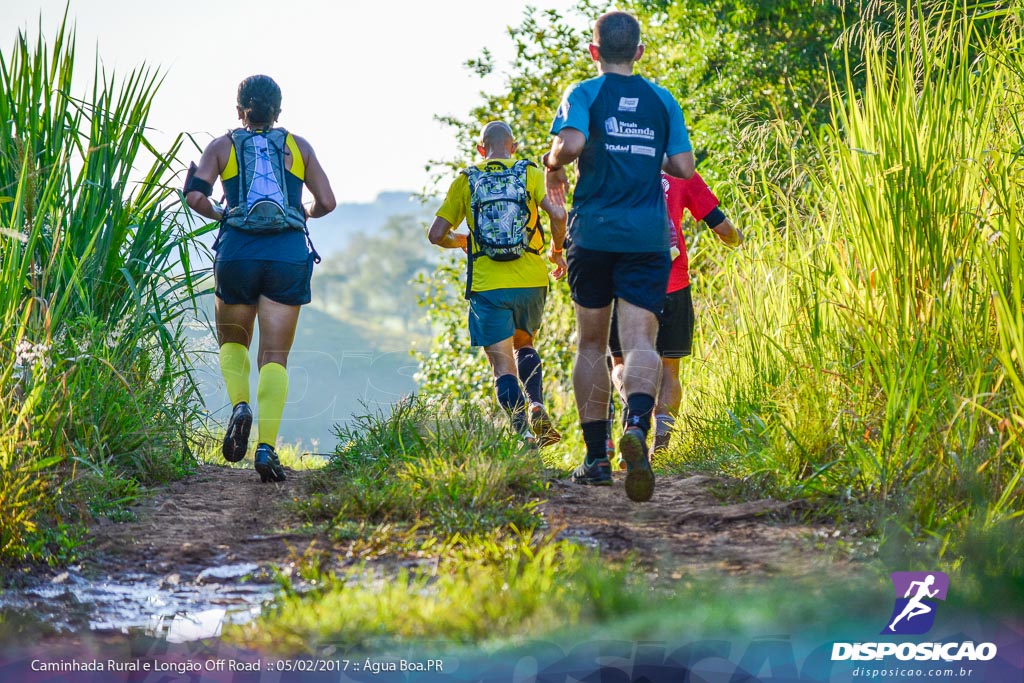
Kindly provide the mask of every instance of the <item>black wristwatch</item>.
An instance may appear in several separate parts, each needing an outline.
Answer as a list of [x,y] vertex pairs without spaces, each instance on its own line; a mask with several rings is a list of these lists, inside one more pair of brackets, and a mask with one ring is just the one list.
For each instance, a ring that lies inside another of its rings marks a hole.
[[549,164],[549,158],[550,152],[546,152],[541,158],[542,164],[547,170],[552,171],[557,171],[563,168],[563,166],[553,166]]

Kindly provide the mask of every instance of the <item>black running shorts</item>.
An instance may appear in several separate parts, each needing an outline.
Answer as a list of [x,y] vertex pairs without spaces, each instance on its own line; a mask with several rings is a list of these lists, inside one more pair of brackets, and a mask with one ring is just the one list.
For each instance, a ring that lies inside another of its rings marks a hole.
[[[659,318],[659,329],[656,342],[656,349],[663,358],[679,358],[691,355],[695,317],[690,286],[668,294],[663,311]],[[622,351],[617,328],[618,321],[616,313],[613,311],[609,342],[609,348],[613,356],[622,357]]]
[[658,315],[663,308],[671,265],[671,258],[668,251],[650,252],[610,252],[591,250],[571,244],[566,249],[566,258],[568,269],[568,280],[573,301],[585,308],[603,308],[618,298]]
[[214,261],[215,293],[224,303],[232,305],[237,304],[255,305],[261,295],[280,304],[297,306],[308,304],[312,298],[310,286],[313,264],[312,257],[305,263],[292,263],[268,260],[244,260]]

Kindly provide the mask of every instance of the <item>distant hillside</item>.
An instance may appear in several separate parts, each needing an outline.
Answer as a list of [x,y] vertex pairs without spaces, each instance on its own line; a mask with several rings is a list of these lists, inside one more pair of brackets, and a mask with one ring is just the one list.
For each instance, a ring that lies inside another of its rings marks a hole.
[[353,236],[371,233],[383,226],[390,217],[400,215],[411,215],[424,222],[430,221],[440,203],[437,199],[423,204],[412,192],[381,192],[373,203],[341,203],[330,215],[309,221],[311,237],[319,253],[327,255],[344,248]]
[[[410,344],[394,338],[385,339],[368,334],[360,328],[338,319],[311,306],[303,308],[288,365],[290,388],[279,437],[285,443],[302,442],[306,449],[314,446],[323,453],[332,450],[337,443],[332,432],[336,424],[349,421],[353,414],[363,414],[367,411],[388,410],[389,406],[403,396],[415,391],[414,373],[417,365],[408,352]],[[210,331],[193,327],[193,346],[195,353],[195,376],[200,385],[202,396],[214,422],[224,426],[230,413],[229,402],[219,370],[215,339]],[[252,402],[255,408],[257,373],[255,362],[255,351],[259,343],[258,331],[251,347],[252,371],[250,380]],[[213,319],[213,295],[206,295],[200,302],[200,319]]]

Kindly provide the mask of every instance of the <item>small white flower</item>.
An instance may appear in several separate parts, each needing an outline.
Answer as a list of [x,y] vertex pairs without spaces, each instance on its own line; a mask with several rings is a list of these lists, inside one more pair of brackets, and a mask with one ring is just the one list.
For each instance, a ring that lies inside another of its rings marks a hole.
[[33,365],[39,361],[43,361],[45,365],[49,366],[49,359],[46,357],[50,347],[44,344],[35,344],[23,339],[18,344],[15,350],[15,364],[20,367]]

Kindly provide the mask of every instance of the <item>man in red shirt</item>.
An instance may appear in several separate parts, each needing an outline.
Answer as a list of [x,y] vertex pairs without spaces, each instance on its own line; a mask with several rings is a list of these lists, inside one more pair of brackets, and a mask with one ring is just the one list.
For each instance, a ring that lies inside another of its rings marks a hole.
[[[656,429],[652,453],[666,448],[681,401],[681,385],[679,379],[679,366],[680,358],[690,355],[694,325],[694,310],[692,302],[685,240],[682,230],[683,211],[688,210],[695,220],[705,222],[725,244],[735,247],[743,243],[743,235],[728,219],[719,207],[719,200],[696,172],[689,180],[662,174],[662,183],[669,215],[675,235],[674,243],[678,245],[678,254],[672,262],[665,306],[660,316],[656,347],[661,357],[662,371],[655,411]],[[624,367],[623,357],[617,334],[617,322],[612,322],[609,345],[613,360],[612,381],[621,396]]]

